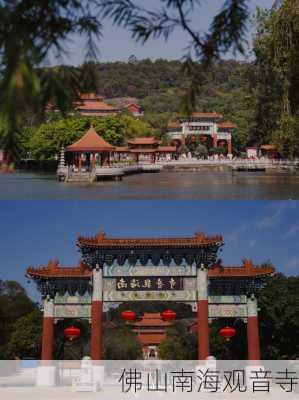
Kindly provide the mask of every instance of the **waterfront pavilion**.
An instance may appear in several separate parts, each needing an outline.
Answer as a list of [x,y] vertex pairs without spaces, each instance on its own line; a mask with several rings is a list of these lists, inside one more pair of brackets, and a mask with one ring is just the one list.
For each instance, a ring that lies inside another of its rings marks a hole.
[[94,169],[96,165],[103,166],[109,166],[110,162],[110,155],[115,149],[115,147],[105,141],[102,137],[98,135],[93,126],[91,126],[83,136],[78,140],[74,143],[66,147],[65,152],[71,154],[71,157],[69,159],[70,164],[73,165],[75,170],[79,172],[86,172]]

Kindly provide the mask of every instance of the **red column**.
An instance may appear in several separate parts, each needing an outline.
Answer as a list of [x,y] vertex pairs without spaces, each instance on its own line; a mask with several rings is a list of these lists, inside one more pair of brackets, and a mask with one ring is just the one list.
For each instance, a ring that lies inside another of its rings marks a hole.
[[45,299],[44,304],[43,326],[42,333],[42,349],[41,360],[45,361],[46,360],[53,360],[54,344],[54,305],[52,300]]
[[91,320],[92,318],[91,327],[91,359],[94,360],[101,360],[102,356],[102,320],[102,301],[92,301],[91,312]]
[[198,337],[198,360],[205,360],[209,355],[209,333],[208,298],[208,272],[207,268],[203,265],[197,269],[197,289],[198,293],[197,310]]
[[248,360],[260,360],[260,347],[259,332],[258,319],[257,302],[256,298],[253,296],[247,299],[247,309],[248,313],[247,324],[247,331],[248,353]]
[[102,311],[103,307],[102,300],[102,270],[97,266],[93,271],[93,289],[91,311],[91,356],[92,360],[102,360]]
[[232,141],[233,140],[229,139],[228,138],[227,143],[228,154],[232,154]]
[[213,134],[212,139],[213,137],[213,148],[216,148],[217,146],[217,134]]

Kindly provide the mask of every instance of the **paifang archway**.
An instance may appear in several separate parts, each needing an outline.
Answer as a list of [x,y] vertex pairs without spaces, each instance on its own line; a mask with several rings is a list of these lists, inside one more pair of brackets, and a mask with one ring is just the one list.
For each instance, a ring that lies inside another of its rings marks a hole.
[[77,244],[82,256],[82,262],[76,267],[61,267],[57,261],[51,261],[44,267],[28,267],[26,275],[35,280],[43,299],[44,306],[42,348],[42,360],[52,360],[54,347],[54,325],[57,320],[64,318],[85,318],[91,322],[91,359],[102,360],[102,316],[104,303],[131,301],[174,301],[192,304],[197,311],[198,335],[198,360],[205,360],[209,355],[209,320],[216,318],[242,318],[247,324],[248,360],[260,360],[260,353],[257,300],[257,292],[264,285],[266,278],[274,273],[274,268],[270,266],[254,266],[251,261],[245,259],[240,267],[225,267],[217,263],[218,252],[224,243],[221,235],[209,236],[198,232],[192,237],[152,238],[109,238],[102,232],[93,237],[78,237]]

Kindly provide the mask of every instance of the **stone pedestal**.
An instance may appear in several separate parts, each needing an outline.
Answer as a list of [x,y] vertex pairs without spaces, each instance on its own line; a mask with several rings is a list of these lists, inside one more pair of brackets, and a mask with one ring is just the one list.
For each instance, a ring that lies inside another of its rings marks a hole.
[[56,367],[53,365],[42,365],[37,368],[36,386],[41,387],[51,387],[55,386],[56,382]]

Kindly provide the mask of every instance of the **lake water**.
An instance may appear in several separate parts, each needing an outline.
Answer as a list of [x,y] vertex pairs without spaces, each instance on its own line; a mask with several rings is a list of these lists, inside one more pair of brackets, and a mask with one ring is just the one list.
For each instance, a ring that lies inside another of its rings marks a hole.
[[295,199],[299,199],[299,173],[279,172],[262,172],[258,173],[246,172],[233,173],[226,171],[205,171],[191,172],[173,172],[149,173],[127,176],[120,182],[110,181],[100,182],[93,184],[67,184],[57,181],[56,176],[27,173],[0,174],[0,199],[112,199],[195,199]]

